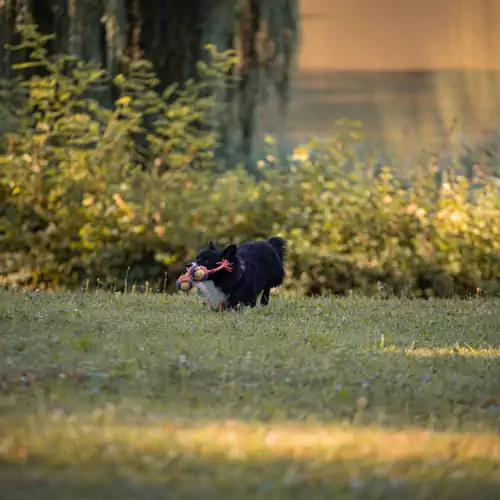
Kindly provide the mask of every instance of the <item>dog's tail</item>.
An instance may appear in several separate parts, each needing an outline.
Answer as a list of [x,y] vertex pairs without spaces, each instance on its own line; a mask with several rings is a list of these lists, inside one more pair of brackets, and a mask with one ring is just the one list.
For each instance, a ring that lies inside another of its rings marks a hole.
[[278,237],[272,237],[268,239],[268,241],[275,250],[280,258],[281,262],[284,262],[285,256],[286,256],[287,242],[284,238]]

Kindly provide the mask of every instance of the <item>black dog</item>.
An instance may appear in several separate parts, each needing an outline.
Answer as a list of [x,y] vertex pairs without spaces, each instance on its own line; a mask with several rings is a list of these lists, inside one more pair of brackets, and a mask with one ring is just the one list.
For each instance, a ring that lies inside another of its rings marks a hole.
[[222,250],[217,250],[213,242],[209,242],[209,247],[201,251],[197,256],[194,264],[204,266],[210,270],[217,268],[223,260],[227,261],[231,264],[232,270],[222,269],[208,275],[208,279],[197,284],[201,296],[211,309],[234,309],[240,304],[252,307],[256,306],[258,296],[262,291],[261,304],[265,307],[269,302],[271,289],[282,284],[284,277],[284,260],[286,249],[286,240],[279,237],[273,237],[267,240],[246,242],[240,245],[231,244]]

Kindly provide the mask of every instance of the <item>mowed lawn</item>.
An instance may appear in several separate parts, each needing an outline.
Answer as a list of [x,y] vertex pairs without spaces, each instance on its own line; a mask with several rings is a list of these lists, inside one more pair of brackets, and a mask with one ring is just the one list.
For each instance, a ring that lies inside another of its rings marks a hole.
[[208,312],[195,297],[144,295],[13,293],[0,292],[0,499],[232,499],[263,498],[268,499],[496,499],[500,498],[500,300],[486,299],[423,301],[399,299],[332,298],[298,299],[273,296],[269,308],[220,313]]

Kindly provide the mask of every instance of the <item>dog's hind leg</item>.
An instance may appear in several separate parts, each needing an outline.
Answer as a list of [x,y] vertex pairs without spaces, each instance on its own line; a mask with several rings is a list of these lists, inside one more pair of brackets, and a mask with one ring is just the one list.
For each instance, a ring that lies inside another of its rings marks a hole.
[[261,296],[261,304],[262,306],[266,306],[269,304],[270,296],[270,288],[265,288]]

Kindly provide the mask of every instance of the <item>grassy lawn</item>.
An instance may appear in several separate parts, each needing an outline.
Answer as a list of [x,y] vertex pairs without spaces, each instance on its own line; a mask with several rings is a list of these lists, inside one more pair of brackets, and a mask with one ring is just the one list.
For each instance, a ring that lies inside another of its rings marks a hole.
[[0,292],[0,499],[166,499],[290,498],[299,499],[499,499],[500,491],[500,300],[474,300],[426,301],[361,299],[291,299],[272,297],[270,308],[228,313],[208,313],[196,298],[97,294],[29,294]]

